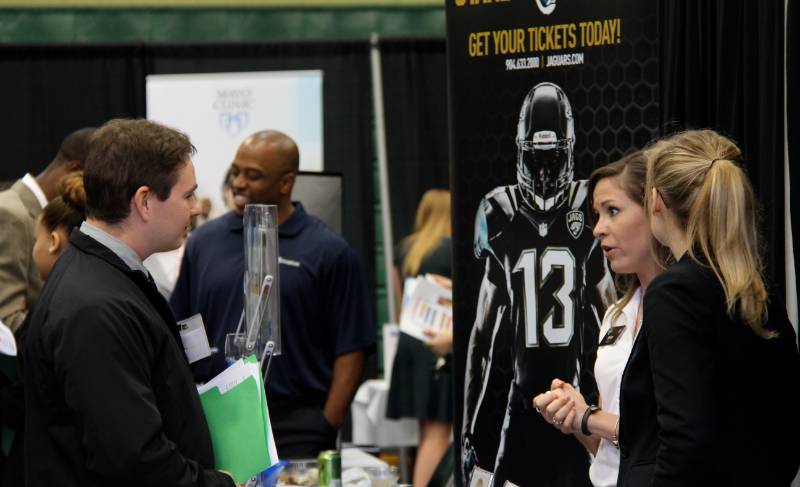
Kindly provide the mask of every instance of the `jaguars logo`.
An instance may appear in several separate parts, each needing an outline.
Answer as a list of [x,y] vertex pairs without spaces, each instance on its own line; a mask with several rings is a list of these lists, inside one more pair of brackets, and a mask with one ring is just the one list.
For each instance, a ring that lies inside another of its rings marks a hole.
[[555,10],[556,4],[556,0],[534,0],[539,10],[545,15],[549,15]]
[[566,213],[566,223],[569,233],[577,240],[580,236],[584,228],[584,213],[579,210],[574,210]]

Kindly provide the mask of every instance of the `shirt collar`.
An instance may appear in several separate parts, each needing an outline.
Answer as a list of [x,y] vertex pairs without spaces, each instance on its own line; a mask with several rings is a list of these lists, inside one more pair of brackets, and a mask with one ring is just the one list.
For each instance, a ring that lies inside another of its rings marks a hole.
[[293,237],[300,233],[300,232],[306,223],[306,217],[307,215],[301,202],[291,202],[294,206],[294,210],[290,216],[283,223],[279,225],[279,235],[283,237]]
[[143,272],[146,276],[150,276],[141,259],[128,245],[97,227],[85,221],[80,225],[80,231],[86,235],[92,238],[110,250],[122,260],[131,270]]
[[[294,210],[287,220],[279,225],[279,235],[283,237],[292,237],[300,233],[306,222],[307,215],[301,202],[291,202],[294,206]],[[235,232],[243,232],[243,217],[239,215],[234,211],[231,211],[223,217],[227,219],[227,225],[230,231]]]
[[231,210],[227,214],[223,215],[226,225],[230,231],[242,233],[243,229],[243,216],[236,213],[235,211]]
[[40,205],[43,209],[47,204],[48,200],[37,181],[30,173],[26,173],[22,179],[22,183],[24,184],[32,191]]

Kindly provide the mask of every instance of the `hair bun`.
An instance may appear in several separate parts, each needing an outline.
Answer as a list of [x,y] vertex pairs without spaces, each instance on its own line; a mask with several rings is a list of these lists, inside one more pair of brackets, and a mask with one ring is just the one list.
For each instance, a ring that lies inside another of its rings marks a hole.
[[78,210],[83,213],[85,205],[86,196],[84,187],[83,172],[77,172],[66,176],[62,179],[59,185],[59,193],[64,202],[68,205]]

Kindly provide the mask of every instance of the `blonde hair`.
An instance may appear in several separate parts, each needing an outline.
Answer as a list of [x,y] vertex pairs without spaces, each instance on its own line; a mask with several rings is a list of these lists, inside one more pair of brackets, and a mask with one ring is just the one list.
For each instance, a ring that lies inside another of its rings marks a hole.
[[763,266],[757,227],[757,213],[754,192],[746,175],[738,164],[741,160],[741,151],[731,140],[711,130],[688,130],[659,141],[646,151],[648,168],[646,200],[648,209],[652,208],[652,188],[656,188],[668,209],[673,213],[686,233],[689,245],[688,254],[696,263],[701,263],[695,253],[698,249],[722,286],[725,294],[728,315],[732,318],[737,311],[742,320],[759,336],[770,337],[775,335],[765,329],[768,296],[763,277]]
[[451,209],[450,192],[446,190],[434,189],[427,191],[423,196],[417,208],[414,233],[404,239],[400,244],[407,250],[401,266],[401,273],[405,276],[416,276],[423,260],[432,253],[443,238],[451,236]]
[[[646,161],[643,151],[637,150],[618,160],[596,169],[589,175],[587,203],[593,226],[596,217],[594,209],[594,191],[598,183],[605,179],[613,179],[615,184],[624,191],[629,199],[643,207],[645,202]],[[615,278],[615,286],[618,292],[623,292],[622,296],[613,306],[612,318],[615,320],[622,314],[623,310],[633,297],[640,283],[636,274],[616,273]],[[674,262],[669,249],[661,244],[650,234],[649,239],[651,257],[661,270],[665,269]]]

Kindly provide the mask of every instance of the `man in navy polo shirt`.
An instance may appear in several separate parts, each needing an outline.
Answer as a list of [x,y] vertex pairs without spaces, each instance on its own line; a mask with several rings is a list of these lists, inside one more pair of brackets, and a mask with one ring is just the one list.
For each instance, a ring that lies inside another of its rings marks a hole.
[[209,339],[218,351],[194,365],[195,380],[207,381],[224,369],[224,336],[235,331],[243,306],[242,284],[244,268],[242,215],[246,204],[273,204],[278,205],[282,355],[273,359],[267,386],[270,415],[279,454],[286,458],[315,457],[318,451],[335,447],[336,436],[363,373],[365,350],[375,345],[375,331],[365,283],[357,256],[347,243],[317,219],[307,214],[300,203],[292,203],[291,194],[299,164],[299,151],[294,141],[282,132],[268,130],[252,134],[241,144],[231,165],[234,210],[197,228],[187,243],[180,274],[170,302],[176,317],[182,319],[199,312],[203,317]]

